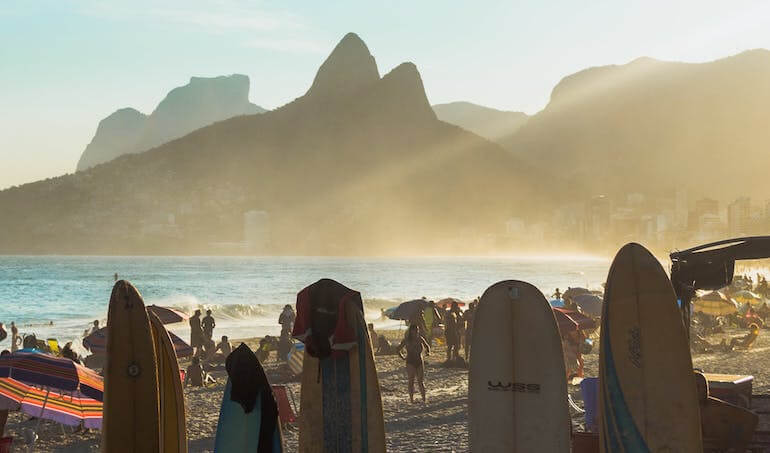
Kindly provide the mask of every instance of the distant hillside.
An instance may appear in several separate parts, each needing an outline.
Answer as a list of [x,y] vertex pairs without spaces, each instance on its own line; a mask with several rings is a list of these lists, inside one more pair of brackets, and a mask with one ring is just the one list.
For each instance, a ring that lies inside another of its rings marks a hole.
[[510,216],[538,217],[541,205],[552,205],[537,173],[500,147],[462,129],[438,120],[427,100],[419,72],[413,63],[403,63],[381,78],[374,59],[358,36],[348,33],[323,63],[307,93],[281,108],[259,115],[239,116],[203,128],[144,153],[125,155],[108,163],[77,173],[30,184],[0,192],[0,253],[228,253],[230,245],[260,234],[268,242],[262,252],[300,254],[461,253],[481,248],[475,241],[502,230]]
[[591,68],[564,78],[553,90],[550,102],[544,110],[533,116],[516,132],[501,142],[521,158],[564,178],[594,194],[638,191],[647,193],[672,189],[675,185],[687,188],[692,194],[707,195],[724,200],[744,193],[760,198],[770,196],[770,178],[766,177],[770,142],[770,51],[757,50],[702,64],[673,63],[641,58],[625,65]]
[[125,154],[142,152],[171,140],[185,135],[204,126],[239,115],[262,113],[266,110],[248,101],[249,79],[246,75],[234,75],[209,78],[193,77],[187,85],[173,89],[161,102],[149,116],[131,108],[126,108],[118,110],[100,122],[93,140],[85,149],[77,165],[78,172],[98,164],[107,162]]
[[528,116],[521,112],[503,111],[466,102],[455,102],[451,103],[434,105],[433,108],[439,120],[458,126],[494,142],[513,134],[527,121]]

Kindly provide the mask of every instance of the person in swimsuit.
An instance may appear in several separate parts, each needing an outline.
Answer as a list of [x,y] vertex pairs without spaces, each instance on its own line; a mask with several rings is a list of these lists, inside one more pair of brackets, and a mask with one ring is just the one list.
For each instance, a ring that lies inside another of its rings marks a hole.
[[397,348],[397,353],[406,347],[406,366],[408,378],[408,387],[410,402],[414,403],[414,382],[416,377],[418,385],[419,385],[423,403],[426,403],[426,392],[424,382],[424,364],[422,354],[423,350],[426,350],[426,355],[430,355],[430,346],[425,338],[420,333],[417,324],[412,324],[409,328],[403,340]]

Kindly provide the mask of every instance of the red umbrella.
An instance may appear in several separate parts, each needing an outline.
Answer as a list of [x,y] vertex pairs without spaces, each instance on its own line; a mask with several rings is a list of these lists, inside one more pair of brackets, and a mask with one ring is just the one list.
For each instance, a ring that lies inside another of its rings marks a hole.
[[458,306],[462,307],[466,305],[466,304],[458,299],[454,298],[446,298],[437,302],[436,305],[437,306],[443,309],[445,309],[450,308],[453,302],[458,304]]
[[594,320],[578,312],[560,308],[553,308],[554,315],[555,315],[560,332],[565,333],[571,331],[592,329],[597,327]]
[[188,320],[189,316],[186,314],[177,310],[171,308],[154,305],[150,305],[146,307],[148,311],[153,313],[160,319],[163,324],[171,324],[180,322]]

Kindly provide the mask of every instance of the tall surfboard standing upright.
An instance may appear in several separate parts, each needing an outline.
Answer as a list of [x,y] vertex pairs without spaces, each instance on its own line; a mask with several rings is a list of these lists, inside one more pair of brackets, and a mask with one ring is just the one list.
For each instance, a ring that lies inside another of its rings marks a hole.
[[155,453],[161,451],[159,413],[158,376],[155,350],[150,323],[143,299],[137,289],[127,281],[121,280],[114,284],[108,311],[108,324],[109,332],[106,348],[106,365],[104,371],[104,408],[102,430],[101,451],[105,453],[129,453],[138,452]]
[[600,443],[602,452],[702,452],[700,414],[689,346],[672,285],[660,263],[649,251],[639,244],[632,243],[624,246],[617,254],[610,269],[605,290],[600,339]]
[[187,442],[184,397],[177,356],[173,343],[164,325],[156,315],[148,310],[148,315],[151,325],[157,360],[160,433],[161,453],[187,453]]
[[333,280],[323,279],[302,290],[297,297],[297,320],[294,327],[293,335],[305,343],[302,377],[299,449],[300,453],[356,453],[361,452],[376,453],[385,452],[385,434],[380,389],[368,330],[364,319],[362,302],[360,294]]
[[473,452],[543,452],[566,453],[570,451],[570,420],[567,395],[566,373],[560,333],[551,306],[540,291],[528,283],[513,280],[496,283],[486,290],[479,301],[475,315],[470,360],[469,383],[470,447]]

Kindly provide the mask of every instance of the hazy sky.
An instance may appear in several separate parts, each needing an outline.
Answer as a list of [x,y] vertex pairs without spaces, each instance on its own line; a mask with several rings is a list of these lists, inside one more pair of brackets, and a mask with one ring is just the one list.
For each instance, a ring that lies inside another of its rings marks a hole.
[[564,76],[590,66],[627,62],[641,56],[696,62],[711,60],[757,47],[770,48],[770,2],[716,1],[526,1],[401,1],[373,2],[351,1],[273,2],[251,1],[178,1],[0,0],[0,188],[74,171],[79,156],[95,132],[98,121],[120,107],[132,106],[148,114],[171,88],[185,84],[192,75],[205,76],[241,73],[251,76],[251,101],[267,108],[275,108],[305,93],[319,65],[344,33],[355,31],[367,43],[383,74],[403,61],[413,61],[419,67],[431,103],[466,100],[498,108],[534,113],[546,105],[552,87]]

